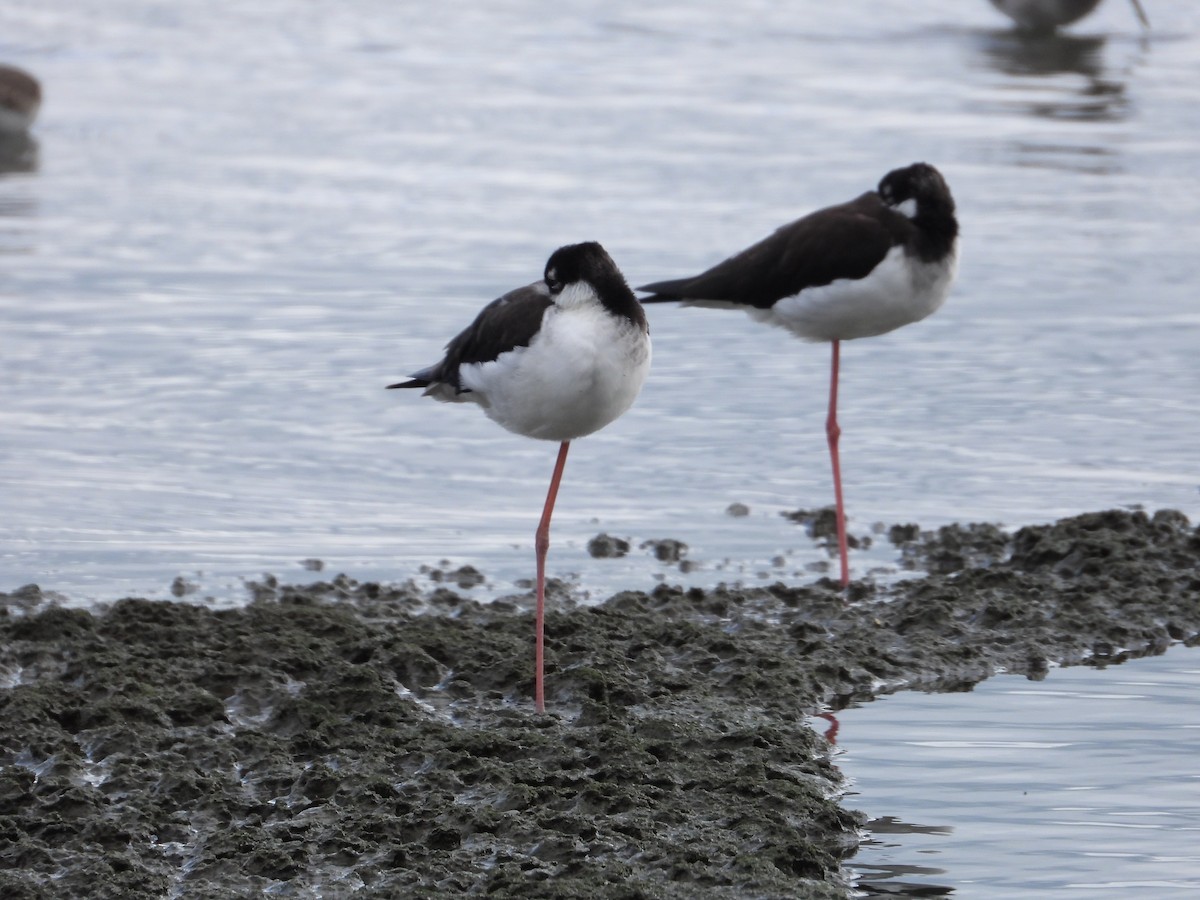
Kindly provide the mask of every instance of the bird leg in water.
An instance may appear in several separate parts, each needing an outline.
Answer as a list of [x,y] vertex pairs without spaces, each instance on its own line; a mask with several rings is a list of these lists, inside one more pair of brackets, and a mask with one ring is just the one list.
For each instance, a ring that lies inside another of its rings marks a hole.
[[837,402],[839,371],[839,357],[840,341],[834,340],[832,344],[832,358],[829,408],[826,426],[828,443],[831,457],[836,503],[836,520],[840,562],[841,582],[843,589],[849,585],[848,549],[838,447],[841,431],[837,421]]
[[535,657],[535,708],[538,713],[544,713],[543,663],[544,657],[543,640],[544,628],[545,561],[549,545],[549,531],[551,518],[565,464],[570,442],[566,441],[561,443],[540,522],[535,535],[536,569]]
[[1136,14],[1144,28],[1148,30],[1151,26],[1147,16],[1139,0],[1131,0]]

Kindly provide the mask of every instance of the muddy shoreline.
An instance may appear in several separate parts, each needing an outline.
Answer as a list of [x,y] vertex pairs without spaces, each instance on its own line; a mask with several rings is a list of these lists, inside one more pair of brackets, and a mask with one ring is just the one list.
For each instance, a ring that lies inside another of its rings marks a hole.
[[339,576],[311,586],[258,583],[246,608],[215,611],[198,604],[128,599],[95,613],[60,607],[33,585],[0,597],[0,896],[12,899],[75,896],[123,898],[277,896],[723,898],[848,897],[841,861],[854,851],[864,815],[840,806],[840,776],[808,718],[820,706],[899,689],[962,689],[1002,669],[1040,679],[1052,663],[1101,665],[1195,641],[1200,633],[1200,531],[1178,512],[1103,511],[1007,533],[987,525],[892,531],[905,561],[928,574],[885,588],[855,583],[848,604],[831,581],[746,589],[627,591],[591,607],[552,597],[547,623],[547,716],[531,711],[531,613],[525,596],[481,605],[445,588],[431,594]]

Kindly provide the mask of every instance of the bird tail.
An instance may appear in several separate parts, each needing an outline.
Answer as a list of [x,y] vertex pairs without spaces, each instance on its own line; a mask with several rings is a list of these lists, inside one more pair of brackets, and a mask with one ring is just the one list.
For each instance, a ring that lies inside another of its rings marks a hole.
[[411,380],[388,385],[386,389],[429,388],[436,380],[436,372],[437,366],[434,365],[421,370],[409,376]]
[[687,285],[691,279],[678,279],[658,282],[639,287],[635,290],[651,294],[648,296],[639,298],[641,303],[677,302],[687,297]]

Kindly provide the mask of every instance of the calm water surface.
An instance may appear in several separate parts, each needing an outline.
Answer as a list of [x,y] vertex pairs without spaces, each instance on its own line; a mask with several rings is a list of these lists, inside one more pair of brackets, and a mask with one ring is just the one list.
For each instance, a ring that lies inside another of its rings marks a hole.
[[[889,168],[926,158],[944,171],[960,204],[964,241],[960,280],[946,308],[920,325],[844,348],[843,460],[852,530],[865,534],[875,522],[997,521],[1013,527],[1117,504],[1200,512],[1195,254],[1200,241],[1200,4],[1157,4],[1145,39],[1126,3],[1111,3],[1059,40],[1022,42],[984,0],[751,3],[731,18],[727,3],[476,4],[151,2],[62,0],[0,7],[0,58],[38,73],[47,97],[32,146],[5,155],[0,187],[0,590],[35,580],[81,603],[131,593],[161,597],[178,574],[220,599],[240,600],[239,581],[267,571],[303,580],[305,557],[360,578],[403,579],[442,559],[479,566],[492,596],[531,576],[532,538],[555,448],[505,434],[473,408],[441,406],[382,386],[431,361],[486,300],[537,277],[554,247],[580,238],[602,240],[635,284],[703,268],[797,215],[870,189]],[[662,578],[689,583],[812,578],[828,557],[778,513],[832,502],[824,435],[828,350],[758,326],[740,314],[656,307],[652,312],[655,372],[632,413],[574,448],[556,516],[550,571],[595,596]],[[696,569],[686,575],[656,562],[641,542],[665,536],[687,542]],[[585,542],[602,530],[633,541],[624,560],[590,560]],[[855,574],[894,572],[894,553],[881,546],[855,559]],[[733,501],[751,508],[743,519],[724,514]]]
[[952,897],[1015,900],[1070,896],[1096,900],[1122,900],[1129,897],[1190,898],[1200,895],[1200,723],[1200,650],[1177,648],[1166,654],[1096,671],[1085,667],[1055,669],[1039,684],[1014,676],[998,676],[963,694],[902,693],[841,713],[839,766],[854,784],[848,802],[872,816],[870,839],[849,862],[865,897]]

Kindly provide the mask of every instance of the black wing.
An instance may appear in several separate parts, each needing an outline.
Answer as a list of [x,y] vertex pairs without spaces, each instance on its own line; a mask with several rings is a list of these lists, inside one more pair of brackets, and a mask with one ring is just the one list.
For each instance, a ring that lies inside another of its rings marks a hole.
[[894,245],[905,243],[916,230],[908,219],[886,206],[875,192],[869,192],[848,203],[819,210],[778,229],[775,233],[697,276],[653,283],[638,289],[655,295],[641,299],[643,303],[677,300],[722,301],[769,309],[777,301],[807,288],[828,284],[839,279],[861,279],[870,273]]
[[459,377],[460,365],[495,360],[503,353],[529,344],[540,328],[544,312],[554,303],[544,282],[539,281],[506,293],[484,307],[472,323],[448,343],[444,358],[436,364],[413,374],[410,381],[389,385],[388,388],[423,388],[435,383],[451,384],[459,393],[463,390]]

